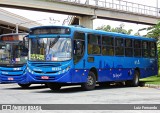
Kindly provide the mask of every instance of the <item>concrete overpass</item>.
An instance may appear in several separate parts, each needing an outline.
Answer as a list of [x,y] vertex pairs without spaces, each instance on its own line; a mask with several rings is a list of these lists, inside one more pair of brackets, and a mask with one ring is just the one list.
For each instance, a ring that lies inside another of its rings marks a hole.
[[42,25],[38,23],[23,17],[12,13],[0,8],[0,34],[15,33],[16,31],[16,26],[19,30],[19,32],[26,32],[29,30],[27,29],[34,26],[38,26]]
[[71,15],[76,15],[79,20],[79,24],[87,27],[92,28],[93,26],[93,19],[98,18],[108,19],[121,21],[138,23],[152,25],[156,24],[159,19],[160,19],[159,10],[158,8],[143,5],[124,1],[120,0],[72,0],[26,0],[28,1],[20,0],[0,0],[0,6],[3,7],[8,7],[24,9],[31,10],[35,10],[47,12],[59,13]]

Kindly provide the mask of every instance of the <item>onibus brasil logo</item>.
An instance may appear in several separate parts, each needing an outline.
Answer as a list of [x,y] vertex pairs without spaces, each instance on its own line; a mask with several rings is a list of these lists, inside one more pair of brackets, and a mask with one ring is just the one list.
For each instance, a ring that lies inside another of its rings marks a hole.
[[22,110],[30,110],[37,111],[42,110],[41,106],[39,105],[2,105],[1,108],[2,106],[1,110],[6,110],[4,111],[11,110],[15,111]]

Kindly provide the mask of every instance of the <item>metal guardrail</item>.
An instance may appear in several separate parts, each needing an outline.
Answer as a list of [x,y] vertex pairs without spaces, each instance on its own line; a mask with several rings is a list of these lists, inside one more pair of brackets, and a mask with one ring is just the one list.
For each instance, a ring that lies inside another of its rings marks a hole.
[[122,11],[126,11],[132,13],[142,14],[150,16],[160,17],[159,10],[160,12],[160,8],[144,5],[136,3],[129,2],[121,0],[49,0],[52,1],[60,1],[71,2],[73,3],[86,5],[95,6],[98,8],[98,7],[105,8],[113,9]]
[[134,14],[143,15],[156,17],[160,17],[160,8],[155,7],[151,6],[144,5],[136,3],[129,2],[121,0],[49,0],[52,1],[59,1],[63,2],[74,3],[78,5],[85,5],[92,6],[98,8],[104,8],[108,9],[113,10],[121,11]]

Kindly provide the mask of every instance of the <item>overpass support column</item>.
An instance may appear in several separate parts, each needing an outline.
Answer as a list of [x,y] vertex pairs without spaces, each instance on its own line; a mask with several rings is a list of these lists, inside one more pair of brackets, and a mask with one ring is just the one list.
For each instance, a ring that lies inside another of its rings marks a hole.
[[82,16],[84,17],[80,17],[79,20],[79,25],[81,25],[85,27],[93,29],[93,18],[94,20],[96,16]]

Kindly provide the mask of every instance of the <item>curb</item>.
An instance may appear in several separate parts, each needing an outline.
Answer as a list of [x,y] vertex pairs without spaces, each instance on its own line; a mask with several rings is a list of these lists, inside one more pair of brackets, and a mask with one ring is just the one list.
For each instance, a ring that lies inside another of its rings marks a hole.
[[155,88],[159,88],[160,90],[160,85],[148,84],[144,84],[144,87]]

